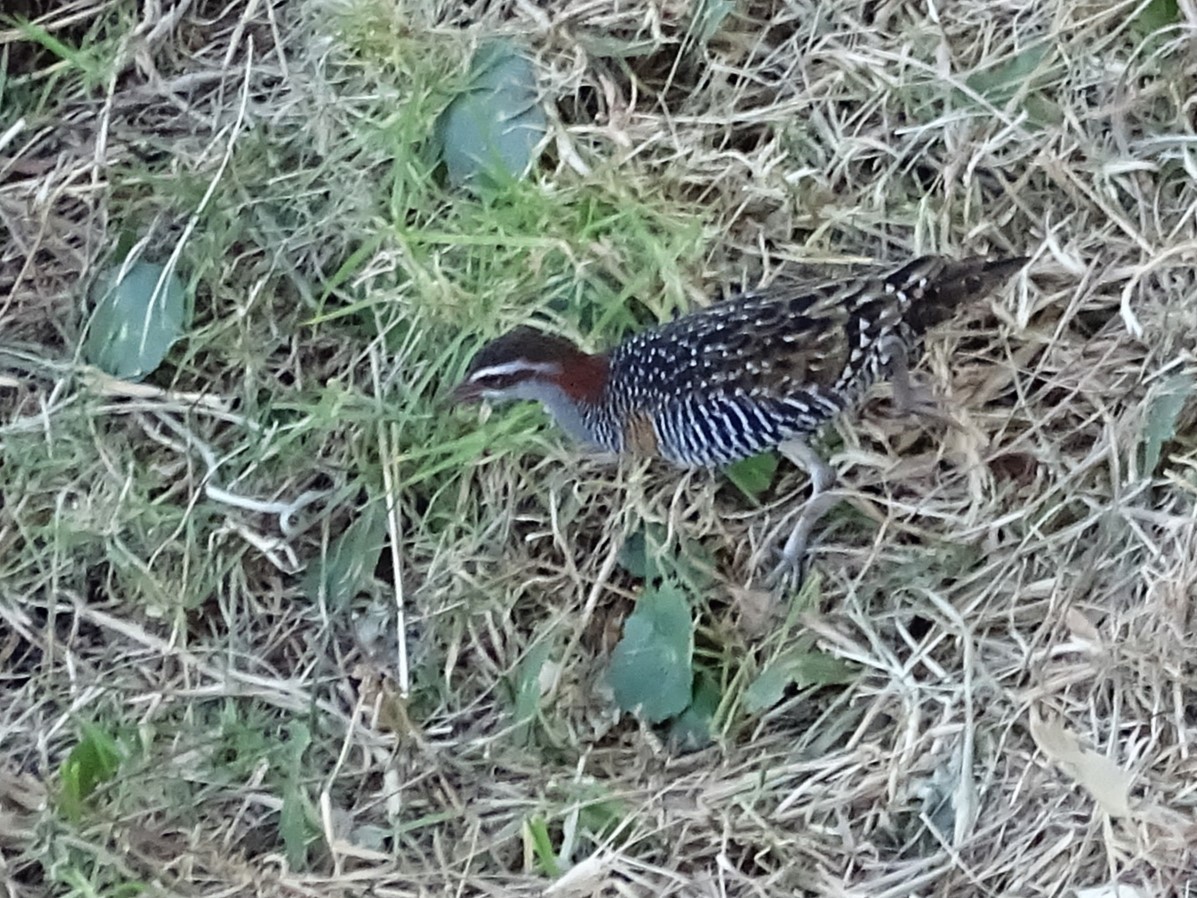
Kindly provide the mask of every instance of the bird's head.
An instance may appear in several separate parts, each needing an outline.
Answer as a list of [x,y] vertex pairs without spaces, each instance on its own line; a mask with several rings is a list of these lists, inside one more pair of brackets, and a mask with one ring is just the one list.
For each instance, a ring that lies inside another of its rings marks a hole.
[[601,391],[607,375],[606,356],[587,354],[568,339],[525,326],[521,326],[483,346],[470,362],[464,378],[451,392],[451,399],[458,403],[486,400],[497,401],[521,399],[538,400],[549,404],[559,396],[575,403],[593,401]]

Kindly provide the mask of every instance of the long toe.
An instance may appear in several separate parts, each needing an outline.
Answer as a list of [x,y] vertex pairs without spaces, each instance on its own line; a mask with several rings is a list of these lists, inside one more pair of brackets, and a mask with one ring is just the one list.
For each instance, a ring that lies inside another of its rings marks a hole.
[[930,387],[916,383],[908,383],[901,386],[895,381],[892,407],[895,414],[902,417],[910,416],[926,422],[956,428],[960,426],[946,410],[943,402]]
[[802,510],[790,534],[781,550],[779,563],[766,580],[770,587],[782,585],[788,580],[793,580],[795,586],[799,585],[811,535],[815,527],[828,511],[841,501],[842,497],[836,489],[814,495]]
[[804,579],[806,556],[806,540],[804,535],[800,540],[787,540],[787,544],[780,553],[778,562],[766,577],[766,586],[771,589],[787,588],[795,590],[800,587]]
[[939,413],[940,405],[932,390],[925,385],[908,376],[894,378],[892,384],[892,404],[894,413],[900,416],[915,415],[913,416],[935,415]]

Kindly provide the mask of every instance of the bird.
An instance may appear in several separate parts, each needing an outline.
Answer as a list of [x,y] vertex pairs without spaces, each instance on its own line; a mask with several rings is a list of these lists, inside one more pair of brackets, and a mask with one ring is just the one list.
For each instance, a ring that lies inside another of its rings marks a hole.
[[854,410],[875,382],[890,380],[897,408],[910,412],[913,400],[908,368],[920,357],[927,330],[951,317],[959,306],[995,292],[1030,261],[1028,257],[952,259],[941,255],[924,255],[897,267],[880,268],[862,275],[817,281],[779,281],[758,289],[738,290],[718,302],[633,334],[607,351],[590,354],[565,337],[523,324],[481,346],[449,397],[454,402],[537,400],[568,435],[590,448],[614,453],[657,456],[680,467],[717,468],[774,448],[808,473],[812,489],[771,578],[799,568],[813,527],[835,502],[833,469],[810,445],[811,438],[836,417]]

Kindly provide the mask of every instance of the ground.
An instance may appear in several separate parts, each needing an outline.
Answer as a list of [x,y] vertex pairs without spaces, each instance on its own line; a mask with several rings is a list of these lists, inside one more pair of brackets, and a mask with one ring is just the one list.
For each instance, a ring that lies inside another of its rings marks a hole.
[[[0,887],[9,895],[926,895],[1192,896],[1197,893],[1197,69],[1193,2],[880,2],[269,0],[245,3],[24,0],[0,15]],[[594,349],[743,282],[841,274],[925,252],[1030,255],[1026,271],[934,332],[915,376],[936,395],[943,420],[894,415],[885,387],[817,442],[849,498],[819,528],[804,591],[764,591],[762,573],[806,478],[784,462],[754,501],[724,476],[583,456],[530,407],[452,410],[444,398],[481,341],[534,318]],[[711,571],[686,586],[709,706],[690,746],[616,705],[608,675],[615,646],[646,585],[625,547],[641,532],[656,534],[665,560],[705,557]],[[526,179],[472,190],[448,182],[435,135],[481,41],[502,33],[531,58],[548,125]],[[190,318],[161,364],[137,384],[103,376],[80,354],[98,280],[129,254],[177,267]],[[760,684],[781,658],[837,671]]]

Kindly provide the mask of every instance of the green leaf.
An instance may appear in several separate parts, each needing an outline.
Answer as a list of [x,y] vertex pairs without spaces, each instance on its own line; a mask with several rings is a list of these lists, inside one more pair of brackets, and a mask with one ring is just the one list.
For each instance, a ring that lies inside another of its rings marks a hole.
[[633,576],[642,579],[650,586],[665,577],[675,578],[696,593],[704,591],[710,584],[713,578],[714,562],[709,552],[700,544],[691,542],[685,543],[677,554],[666,552],[663,547],[666,540],[666,529],[658,524],[646,524],[628,536],[620,551],[618,560],[621,567]]
[[579,810],[579,822],[583,831],[600,840],[622,826],[632,813],[627,804],[616,798],[603,798],[586,802]]
[[[636,530],[627,537],[619,552],[618,561],[619,565],[632,576],[651,582],[657,578],[658,572],[655,561],[650,555],[650,545],[649,530],[661,530],[657,525],[646,525]],[[654,541],[654,546],[660,544]]]
[[676,558],[658,557],[659,563],[670,566],[671,575],[677,578],[693,595],[700,595],[708,589],[714,580],[714,573],[717,566],[711,553],[699,543],[687,541]]
[[442,158],[446,163],[449,182],[456,187],[472,184],[492,184],[523,177],[532,163],[535,149],[546,132],[547,119],[541,104],[540,92],[532,63],[509,41],[496,41],[480,47],[471,65],[470,85],[450,102],[438,121],[437,130]]
[[705,747],[713,741],[712,731],[714,718],[720,705],[721,696],[718,686],[712,676],[701,670],[695,678],[692,699],[689,706],[670,724],[668,738],[670,743],[679,751],[694,751]]
[[297,784],[292,783],[284,788],[279,823],[279,830],[288,864],[292,870],[302,870],[306,868],[308,859],[308,830],[303,794]]
[[77,821],[81,819],[87,802],[98,786],[111,780],[117,773],[121,759],[119,747],[115,739],[103,730],[85,722],[81,727],[82,734],[80,740],[68,755],[60,771],[61,786],[59,796],[60,806],[69,820]]
[[120,266],[108,270],[98,278],[92,290],[93,310],[83,350],[86,359],[112,376],[137,381],[156,369],[185,328],[186,308],[184,288],[174,271],[165,276],[166,267],[160,264],[138,261],[119,280]]
[[1178,24],[1181,20],[1178,0],[1151,0],[1142,10],[1136,18],[1133,26],[1140,35],[1148,35],[1168,27]]
[[661,49],[660,42],[650,37],[626,39],[597,32],[584,31],[578,33],[574,38],[580,47],[591,56],[608,57],[619,59],[632,59],[650,56]]
[[289,866],[294,870],[306,869],[308,859],[309,828],[307,810],[307,799],[299,783],[299,774],[304,754],[311,744],[311,730],[304,722],[294,721],[287,727],[287,765],[284,771],[287,782],[284,788],[279,825],[279,831]]
[[821,652],[796,649],[781,655],[765,667],[744,693],[744,707],[748,713],[753,714],[766,710],[781,701],[788,686],[793,683],[799,689],[814,686],[836,685],[852,681],[856,675],[854,668],[846,662]]
[[1048,45],[1044,40],[1029,46],[1006,62],[981,71],[975,72],[967,78],[966,83],[969,88],[996,106],[1002,106],[1007,102],[1030,80],[1048,54]]
[[1053,100],[1040,93],[1035,93],[1027,96],[1023,104],[1029,122],[1043,128],[1051,127],[1061,124],[1065,118],[1060,106]]
[[340,609],[357,594],[373,571],[386,538],[386,514],[381,502],[372,501],[365,506],[358,517],[330,544],[328,553],[319,559],[306,574],[303,581],[303,591],[309,598],[317,599],[322,593],[331,608]]
[[617,705],[625,711],[639,711],[647,721],[657,723],[681,712],[691,701],[693,638],[694,627],[686,597],[676,584],[667,582],[642,594],[633,613],[625,620],[624,635],[613,651],[608,677]]
[[540,674],[549,657],[552,647],[550,639],[543,638],[530,648],[519,666],[514,679],[514,701],[513,716],[516,729],[515,736],[517,743],[526,744],[530,741],[531,726],[539,710],[542,693]]
[[1155,474],[1160,461],[1163,444],[1174,438],[1178,418],[1185,404],[1194,391],[1195,384],[1193,378],[1186,374],[1178,374],[1166,380],[1151,401],[1146,414],[1142,439],[1143,453],[1142,476],[1149,477]]
[[[379,232],[363,242],[325,279],[323,291],[317,301],[322,310],[332,293],[351,280],[359,271],[365,261],[373,257],[383,241],[383,231]],[[335,316],[321,312],[303,323],[308,327]]]
[[310,728],[301,721],[294,721],[289,724],[287,728],[288,739],[287,744],[293,771],[298,769],[302,756],[310,746],[312,741]]
[[555,877],[561,874],[560,866],[546,822],[543,817],[537,816],[525,820],[525,829],[527,837],[531,842],[538,865],[545,874]]
[[812,570],[804,579],[797,593],[790,602],[790,609],[787,615],[787,629],[794,624],[800,614],[806,611],[816,609],[823,599],[821,574],[816,570]]
[[105,79],[107,70],[103,63],[105,46],[101,43],[94,41],[85,41],[81,48],[60,40],[48,30],[19,16],[6,16],[0,16],[0,22],[13,25],[26,39],[40,45],[84,76],[86,85],[92,86],[102,83]]
[[748,499],[755,500],[772,484],[778,465],[778,458],[775,453],[769,452],[756,455],[736,462],[724,469],[724,474]]
[[705,44],[717,33],[727,17],[735,8],[734,0],[699,0],[690,31],[696,35],[700,43]]

